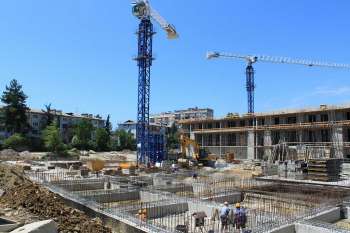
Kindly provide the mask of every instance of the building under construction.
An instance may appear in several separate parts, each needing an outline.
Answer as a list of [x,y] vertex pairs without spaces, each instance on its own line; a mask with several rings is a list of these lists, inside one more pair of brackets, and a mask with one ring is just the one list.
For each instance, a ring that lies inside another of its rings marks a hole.
[[247,114],[242,116],[235,114],[229,114],[225,117],[220,119],[192,120],[184,120],[180,122],[180,126],[185,134],[196,141],[199,145],[210,153],[218,155],[222,157],[229,153],[234,153],[236,159],[265,159],[277,156],[283,156],[283,158],[274,158],[280,160],[296,160],[299,158],[317,158],[321,157],[340,158],[346,158],[350,156],[349,144],[350,138],[350,105],[338,106],[321,105],[317,108],[311,108],[295,110],[288,110],[264,113]]

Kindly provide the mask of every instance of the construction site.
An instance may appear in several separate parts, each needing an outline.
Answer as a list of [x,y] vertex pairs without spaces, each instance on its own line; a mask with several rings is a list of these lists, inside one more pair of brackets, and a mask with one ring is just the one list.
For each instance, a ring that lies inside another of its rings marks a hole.
[[138,68],[136,141],[137,151],[108,152],[76,151],[77,156],[73,159],[51,158],[44,153],[19,153],[11,149],[0,151],[0,232],[27,233],[135,233],[143,232],[176,233],[239,233],[317,233],[350,232],[350,105],[329,105],[325,104],[312,108],[279,110],[275,112],[257,113],[254,108],[255,74],[254,64],[260,62],[302,66],[306,69],[317,67],[321,69],[350,69],[350,65],[288,58],[252,55],[242,55],[220,52],[207,52],[207,59],[229,59],[246,62],[245,72],[248,109],[246,114],[231,113],[221,118],[172,119],[178,131],[178,149],[166,149],[166,131],[162,125],[150,124],[150,86],[151,68],[154,59],[152,51],[154,31],[153,22],[157,23],[170,39],[177,39],[179,35],[174,26],[166,21],[146,0],[139,0],[132,4],[132,13],[139,22],[137,33],[137,55],[135,59]]

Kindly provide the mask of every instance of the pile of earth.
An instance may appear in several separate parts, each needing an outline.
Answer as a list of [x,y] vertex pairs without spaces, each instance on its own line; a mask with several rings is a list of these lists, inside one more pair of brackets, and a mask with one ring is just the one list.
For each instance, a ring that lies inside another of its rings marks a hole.
[[[8,167],[5,165],[0,165],[0,176],[4,175],[0,178],[0,182],[4,191],[3,195],[0,200],[0,204],[14,209],[19,208],[23,208],[42,219],[53,219],[58,225],[58,233],[96,233],[112,233],[111,229],[104,227],[100,219],[92,219],[80,211],[67,206],[62,200],[61,197],[55,194],[43,187],[37,184],[35,184],[24,178],[20,169],[13,167]],[[7,179],[11,182],[10,186],[3,182]]]
[[24,177],[23,173],[23,169],[20,168],[15,166],[10,166],[12,167],[2,164],[0,164],[0,189],[6,190],[4,189],[10,189],[14,188],[19,185],[24,183],[26,180]]

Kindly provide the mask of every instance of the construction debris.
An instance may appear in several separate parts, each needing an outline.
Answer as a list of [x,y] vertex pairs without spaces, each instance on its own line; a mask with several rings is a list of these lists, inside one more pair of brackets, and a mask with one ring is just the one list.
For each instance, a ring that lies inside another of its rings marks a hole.
[[23,208],[42,219],[53,219],[58,225],[58,233],[65,233],[71,232],[88,233],[95,232],[104,233],[110,233],[111,231],[109,228],[105,227],[99,219],[91,219],[82,212],[67,206],[58,195],[51,192],[45,188],[37,184],[32,183],[22,176],[23,173],[16,167],[9,167],[2,165],[0,167],[1,184],[5,191],[0,201],[0,204],[9,208],[16,209]]

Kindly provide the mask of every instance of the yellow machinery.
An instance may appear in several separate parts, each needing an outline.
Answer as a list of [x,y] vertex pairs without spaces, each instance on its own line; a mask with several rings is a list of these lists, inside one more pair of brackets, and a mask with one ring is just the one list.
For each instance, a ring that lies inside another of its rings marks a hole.
[[183,157],[184,158],[192,158],[196,160],[200,159],[199,158],[199,155],[200,147],[196,141],[189,138],[184,135],[180,135],[181,153]]
[[178,163],[182,164],[183,165],[188,165],[190,161],[197,163],[201,163],[206,166],[214,166],[214,164],[216,160],[216,156],[210,155],[203,149],[201,149],[199,144],[194,140],[193,140],[182,134],[180,137],[181,151],[182,158],[178,159]]

